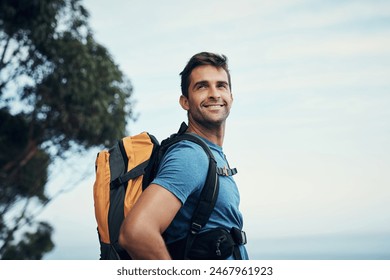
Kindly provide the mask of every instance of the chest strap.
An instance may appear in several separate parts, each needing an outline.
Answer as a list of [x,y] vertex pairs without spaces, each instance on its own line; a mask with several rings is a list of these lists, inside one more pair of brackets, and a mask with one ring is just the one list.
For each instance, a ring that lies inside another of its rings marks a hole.
[[236,174],[237,174],[237,170],[236,168],[232,168],[232,169],[225,166],[225,167],[221,168],[223,167],[217,167],[217,174],[223,176],[232,176]]

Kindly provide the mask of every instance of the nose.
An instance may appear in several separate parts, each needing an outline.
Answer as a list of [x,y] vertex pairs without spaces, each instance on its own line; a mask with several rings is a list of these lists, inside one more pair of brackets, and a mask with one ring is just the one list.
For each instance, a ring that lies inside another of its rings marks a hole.
[[214,86],[210,87],[208,98],[209,97],[211,99],[219,99],[221,97],[221,93],[220,92],[216,86]]

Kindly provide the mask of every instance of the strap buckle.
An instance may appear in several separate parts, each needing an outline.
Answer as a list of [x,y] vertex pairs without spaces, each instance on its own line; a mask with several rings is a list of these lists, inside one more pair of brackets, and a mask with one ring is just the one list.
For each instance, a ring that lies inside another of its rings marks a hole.
[[193,222],[191,226],[191,232],[192,234],[196,234],[200,231],[202,227],[201,225],[194,222]]
[[237,174],[237,169],[235,168],[230,168],[226,166],[222,167],[217,167],[217,174],[223,176],[232,176],[236,174]]
[[245,245],[247,242],[247,237],[245,231],[243,231],[237,228],[232,228],[230,232],[233,238],[233,239],[237,245]]

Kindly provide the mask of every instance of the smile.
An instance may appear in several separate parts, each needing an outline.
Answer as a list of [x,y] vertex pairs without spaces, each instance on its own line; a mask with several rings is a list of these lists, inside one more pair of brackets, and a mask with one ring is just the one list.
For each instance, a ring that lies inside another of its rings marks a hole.
[[204,107],[209,108],[220,108],[224,106],[223,104],[210,104],[208,105],[204,105]]

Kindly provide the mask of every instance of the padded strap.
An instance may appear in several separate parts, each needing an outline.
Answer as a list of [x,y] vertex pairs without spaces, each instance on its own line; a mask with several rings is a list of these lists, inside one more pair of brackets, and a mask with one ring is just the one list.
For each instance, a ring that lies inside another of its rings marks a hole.
[[166,149],[170,146],[174,144],[184,140],[191,141],[199,145],[203,148],[207,155],[209,159],[209,164],[207,176],[205,184],[202,190],[198,204],[193,214],[191,224],[191,231],[195,233],[199,232],[203,226],[207,223],[212,211],[213,211],[218,194],[219,188],[219,183],[217,174],[216,170],[217,168],[215,159],[210,149],[206,143],[198,136],[194,134],[182,133],[184,134],[176,134],[165,140],[161,144],[162,148],[162,152],[165,153]]
[[184,251],[185,260],[194,240],[195,235],[206,225],[213,210],[219,193],[219,183],[217,171],[217,164],[213,154],[207,144],[198,136],[194,134],[185,133],[187,129],[187,125],[183,122],[178,132],[178,133],[172,135],[161,143],[160,152],[162,156],[170,146],[181,141],[185,140],[193,142],[201,146],[206,153],[209,159],[209,164],[207,176],[204,187],[201,192],[199,201],[193,213],[191,221],[191,229],[186,241],[186,245]]

